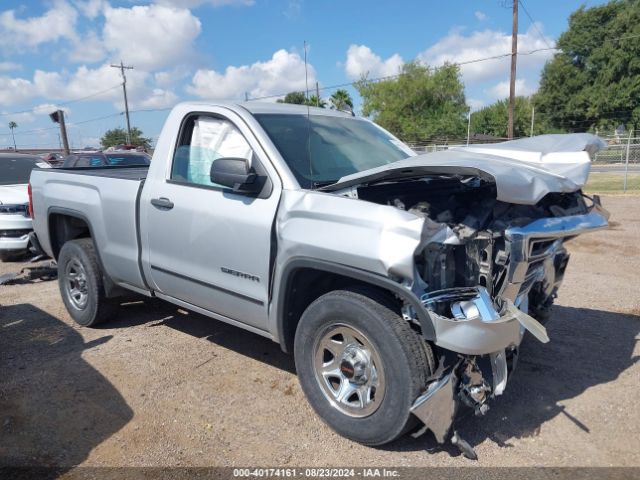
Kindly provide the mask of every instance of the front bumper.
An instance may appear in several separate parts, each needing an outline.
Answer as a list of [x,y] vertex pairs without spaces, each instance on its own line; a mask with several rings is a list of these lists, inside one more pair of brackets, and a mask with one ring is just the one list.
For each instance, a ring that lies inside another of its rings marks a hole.
[[[548,269],[557,270],[554,260],[568,257],[562,246],[562,240],[584,233],[608,227],[608,212],[595,202],[589,212],[583,215],[541,219],[524,226],[510,228],[505,233],[508,261],[505,281],[493,299],[484,287],[453,288],[425,293],[421,298],[422,305],[429,315],[435,334],[434,344],[457,355],[457,364],[446,367],[441,359],[440,369],[424,392],[414,403],[411,410],[425,425],[422,431],[430,429],[440,443],[449,439],[458,406],[462,403],[474,408],[480,415],[488,409],[487,400],[502,394],[506,386],[508,374],[514,367],[518,347],[526,330],[543,343],[549,342],[545,327],[526,313],[528,293],[534,283],[548,278]],[[557,287],[558,278],[554,276],[550,284],[550,288]]]
[[588,214],[540,219],[521,227],[513,227],[505,231],[507,260],[505,281],[492,300],[484,287],[464,287],[429,292],[422,295],[421,301],[430,318],[432,329],[435,333],[433,341],[435,345],[460,354],[473,355],[488,354],[519,345],[526,329],[543,342],[548,341],[544,327],[526,313],[526,298],[533,284],[551,276],[551,287],[557,287],[554,260],[556,256],[563,257],[562,239],[608,227],[608,213],[598,204],[594,204]]
[[[482,355],[518,346],[522,339],[525,330],[529,330],[534,336],[544,343],[548,342],[546,330],[539,322],[520,310],[509,300],[504,301],[498,309],[483,286],[469,288],[454,288],[427,293],[422,296],[421,301],[430,314],[436,336],[436,345],[447,350],[466,355]],[[452,312],[453,317],[447,317],[437,312]]]
[[22,251],[27,249],[29,244],[29,234],[32,230],[32,219],[21,214],[0,214],[0,251]]

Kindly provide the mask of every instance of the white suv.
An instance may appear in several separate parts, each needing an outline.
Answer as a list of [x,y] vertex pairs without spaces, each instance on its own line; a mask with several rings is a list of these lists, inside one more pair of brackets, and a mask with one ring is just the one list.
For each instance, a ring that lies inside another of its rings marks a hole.
[[29,246],[29,235],[32,230],[32,220],[29,214],[28,203],[28,185],[30,174],[33,168],[49,168],[49,166],[37,156],[11,153],[9,154],[0,154],[0,260],[4,261],[16,254],[25,253]]

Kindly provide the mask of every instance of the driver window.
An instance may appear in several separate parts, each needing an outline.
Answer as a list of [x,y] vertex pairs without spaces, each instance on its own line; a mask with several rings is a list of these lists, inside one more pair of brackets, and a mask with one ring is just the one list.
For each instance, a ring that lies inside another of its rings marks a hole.
[[222,187],[210,181],[210,170],[213,161],[218,158],[229,157],[244,158],[251,161],[253,153],[247,141],[236,127],[229,120],[208,116],[196,116],[188,120],[183,129],[181,140],[175,152],[171,175],[171,180],[193,184],[217,187]]

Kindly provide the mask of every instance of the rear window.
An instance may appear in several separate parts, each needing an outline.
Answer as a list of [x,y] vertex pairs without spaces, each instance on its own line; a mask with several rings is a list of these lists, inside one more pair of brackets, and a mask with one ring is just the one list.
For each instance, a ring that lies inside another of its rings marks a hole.
[[38,168],[37,163],[41,160],[36,157],[13,157],[0,157],[0,185],[28,184],[31,172],[34,168]]
[[107,161],[109,166],[134,166],[132,165],[148,166],[150,163],[150,157],[145,154],[129,154],[125,155],[111,154],[106,154]]

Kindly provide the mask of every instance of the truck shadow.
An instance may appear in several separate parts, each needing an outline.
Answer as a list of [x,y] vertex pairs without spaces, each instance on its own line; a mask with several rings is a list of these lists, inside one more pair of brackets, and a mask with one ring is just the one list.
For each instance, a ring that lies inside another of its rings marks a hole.
[[[640,358],[633,354],[640,328],[640,319],[638,315],[571,307],[555,306],[552,319],[547,326],[551,341],[544,346],[528,334],[522,344],[517,368],[503,395],[492,401],[490,411],[483,417],[468,415],[457,420],[456,431],[474,447],[488,439],[505,448],[510,447],[513,439],[537,436],[543,424],[559,415],[563,415],[581,431],[588,434],[592,426],[562,403],[578,396],[591,387],[613,381]],[[152,326],[164,325],[198,338],[204,338],[222,347],[291,373],[295,373],[294,357],[283,353],[278,345],[267,339],[230,325],[193,313],[181,313],[173,305],[154,303],[152,308],[144,304],[129,306],[131,312],[108,324],[109,328],[120,328],[142,323]],[[445,450],[457,456],[458,450],[449,445],[438,445],[430,433],[416,439],[407,436],[381,448],[392,451]]]
[[30,304],[0,306],[0,467],[54,467],[53,471],[45,468],[37,474],[43,478],[52,478],[86,459],[90,451],[125,425],[133,417],[133,412],[114,386],[102,375],[82,358],[82,353],[109,341],[113,337],[106,335],[86,343],[76,331],[63,322]]
[[[565,416],[581,432],[588,434],[593,426],[562,403],[567,400],[577,397],[591,387],[616,380],[624,371],[635,364],[640,358],[633,353],[640,330],[640,319],[638,315],[569,307],[555,306],[547,328],[551,341],[545,345],[538,342],[530,335],[526,336],[522,344],[517,368],[503,395],[492,402],[490,411],[483,417],[467,416],[456,423],[457,432],[473,447],[488,439],[503,447],[511,447],[510,440],[520,438],[537,436],[543,424],[559,415]],[[407,437],[389,446],[390,450],[435,450],[443,448],[455,454],[457,450],[449,446],[438,446],[430,435],[425,435],[424,440]]]
[[117,319],[109,322],[104,328],[120,328],[145,323],[149,326],[165,326],[200,339],[205,339],[219,346],[285,371],[295,374],[295,367],[293,356],[284,353],[278,344],[264,337],[245,330],[194,312],[187,312],[169,303],[158,300],[146,300],[123,305]]

